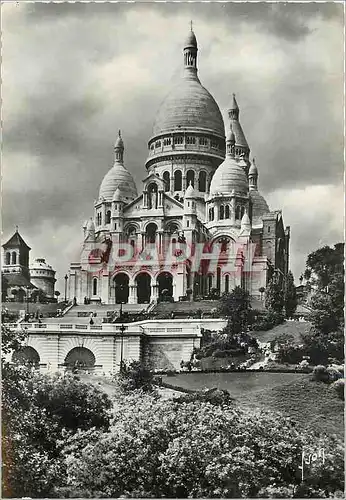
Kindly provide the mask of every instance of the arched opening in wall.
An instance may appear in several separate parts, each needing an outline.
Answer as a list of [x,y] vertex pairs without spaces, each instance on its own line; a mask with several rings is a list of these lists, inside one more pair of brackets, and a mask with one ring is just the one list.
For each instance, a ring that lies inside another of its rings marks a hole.
[[128,243],[135,249],[137,237],[136,231],[136,227],[134,226],[129,226],[126,230],[125,232]]
[[105,223],[108,224],[110,224],[111,220],[111,212],[109,209],[106,213]]
[[95,365],[95,357],[93,353],[88,349],[84,347],[76,347],[70,350],[65,359],[65,366],[69,369],[92,369]]
[[195,172],[193,170],[189,170],[187,171],[186,180],[186,184],[188,187],[191,183],[194,188],[195,178]]
[[207,180],[206,172],[202,171],[201,171],[199,175],[199,177],[198,190],[201,192],[206,192],[206,178]]
[[129,302],[128,301],[129,293],[129,277],[124,273],[119,273],[115,275],[114,280],[115,296],[115,300],[116,304],[125,303]]
[[171,191],[170,190],[170,173],[167,171],[166,170],[163,174],[163,180],[165,184],[165,192]]
[[235,212],[235,219],[238,220],[240,219],[240,208],[241,207],[237,206]]
[[244,215],[245,211],[245,207],[243,206],[241,208],[240,217],[241,219]]
[[155,243],[156,239],[157,231],[157,227],[155,223],[149,223],[146,228],[145,239],[146,239],[146,243]]
[[16,252],[12,252],[12,265],[18,264],[17,263],[17,256]]
[[222,204],[219,209],[219,220],[223,220],[224,218],[224,207]]
[[141,273],[135,278],[137,289],[137,300],[138,304],[146,303],[150,303],[151,291],[151,277],[146,273]]
[[6,252],[5,259],[5,263],[6,265],[10,265],[11,261],[11,256],[10,252]]
[[152,209],[156,209],[158,205],[158,187],[156,183],[151,183],[148,187],[148,208]]
[[95,277],[94,276],[92,283],[92,292],[93,296],[96,296],[98,292],[98,279]]
[[209,295],[213,286],[213,277],[210,273],[208,276],[208,293]]
[[182,173],[180,170],[176,170],[174,173],[174,191],[181,191],[182,189]]
[[225,278],[225,293],[227,293],[228,295],[229,291],[229,275],[226,275]]
[[164,300],[166,296],[167,297],[172,297],[173,295],[173,277],[171,273],[167,272],[164,272],[159,274],[157,278],[158,290],[160,300]]
[[229,219],[230,217],[230,209],[229,205],[226,205],[225,208],[225,219]]
[[34,367],[38,367],[38,366],[40,362],[40,357],[38,353],[33,347],[29,346],[25,346],[20,348],[13,353],[12,358],[12,362],[21,365],[25,365]]
[[221,268],[219,267],[217,267],[216,285],[216,287],[219,293],[221,292]]

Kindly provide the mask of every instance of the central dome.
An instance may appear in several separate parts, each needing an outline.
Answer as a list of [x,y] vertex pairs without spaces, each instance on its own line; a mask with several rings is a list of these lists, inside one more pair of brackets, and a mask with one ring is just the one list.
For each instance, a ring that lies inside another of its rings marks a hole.
[[155,136],[165,132],[176,131],[180,129],[185,130],[196,129],[224,137],[224,122],[219,108],[216,102],[209,92],[204,88],[197,78],[184,78],[176,85],[172,89],[160,106],[153,129],[153,133]]

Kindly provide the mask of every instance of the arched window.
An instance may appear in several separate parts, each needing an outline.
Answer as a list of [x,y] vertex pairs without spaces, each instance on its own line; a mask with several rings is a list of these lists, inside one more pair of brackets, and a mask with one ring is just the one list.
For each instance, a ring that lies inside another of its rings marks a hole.
[[237,206],[235,212],[235,217],[238,221],[240,218],[240,208],[241,207]]
[[174,191],[181,191],[182,189],[182,173],[180,170],[176,170],[174,173]]
[[169,191],[170,189],[170,175],[168,171],[165,171],[163,174],[163,180],[165,184],[165,192]]
[[211,220],[214,220],[214,215],[215,217],[214,212],[214,207],[212,207],[211,210]]
[[10,252],[7,252],[5,257],[5,261],[6,265],[10,265],[11,261],[11,256]]
[[146,229],[146,242],[149,243],[155,243],[156,239],[157,228],[156,224],[153,223],[149,223]]
[[211,222],[212,218],[212,210],[210,207],[209,212],[209,219]]
[[110,224],[111,220],[111,212],[109,209],[106,213],[106,224]]
[[225,219],[229,219],[230,217],[230,209],[229,205],[226,205],[225,208]]
[[229,293],[229,275],[226,275],[225,278],[225,293]]
[[219,219],[222,220],[224,219],[224,207],[222,204],[219,209]]
[[240,214],[241,218],[244,216],[245,211],[245,207],[243,207],[245,206],[241,207],[241,216]]
[[217,268],[216,287],[219,292],[221,291],[221,268],[219,267]]
[[158,188],[156,183],[151,183],[148,187],[148,208],[156,209],[158,205]]
[[93,296],[96,296],[97,294],[98,285],[98,281],[97,278],[93,278],[93,285],[92,290]]
[[195,176],[195,174],[193,170],[189,170],[187,173],[186,178],[186,182],[188,187],[190,184],[191,183],[194,188]]
[[17,256],[16,252],[12,252],[12,263],[13,265],[17,264]]
[[207,172],[201,171],[199,175],[199,184],[198,188],[200,192],[205,192],[206,190],[206,173]]

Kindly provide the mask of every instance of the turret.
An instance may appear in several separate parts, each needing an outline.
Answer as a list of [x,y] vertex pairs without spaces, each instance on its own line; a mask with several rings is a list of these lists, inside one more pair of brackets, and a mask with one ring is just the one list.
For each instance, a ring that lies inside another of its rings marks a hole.
[[252,190],[257,190],[258,188],[258,171],[257,167],[255,163],[255,159],[253,159],[250,167],[248,176],[249,180],[249,189]]
[[192,20],[191,22],[191,28],[189,33],[185,41],[184,48],[184,75],[188,77],[192,77],[196,78],[197,74],[197,54],[198,50],[197,41],[194,33],[192,30]]
[[87,223],[85,231],[85,241],[95,241],[95,227],[94,222],[92,218],[90,218]]

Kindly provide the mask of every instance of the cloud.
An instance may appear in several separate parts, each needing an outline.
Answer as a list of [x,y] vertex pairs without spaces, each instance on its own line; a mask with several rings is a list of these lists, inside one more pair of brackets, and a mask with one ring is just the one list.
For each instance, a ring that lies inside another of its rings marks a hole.
[[[29,245],[57,267],[60,277],[66,273],[70,257],[67,251],[56,257],[57,241],[64,241],[64,248],[79,247],[81,236],[81,223],[92,214],[93,204],[103,177],[112,164],[112,146],[120,127],[125,141],[125,161],[139,188],[146,173],[147,142],[151,134],[156,111],[182,66],[182,47],[189,21],[193,19],[199,45],[199,72],[202,83],[214,96],[225,116],[231,93],[236,92],[241,109],[241,122],[259,169],[261,191],[272,201],[280,193],[278,207],[285,202],[284,222],[292,227],[292,248],[301,253],[325,238],[332,243],[339,233],[329,228],[330,215],[319,216],[313,225],[307,213],[293,210],[289,203],[297,204],[289,193],[311,191],[340,184],[343,161],[343,9],[339,4],[271,4],[267,3],[173,4],[136,3],[132,4],[9,3],[2,6],[3,50],[3,233],[9,237],[16,223],[27,234]],[[297,234],[306,234],[307,241],[302,251],[294,243]],[[341,201],[341,192],[337,190],[332,195]],[[314,227],[314,234],[304,229]]]

